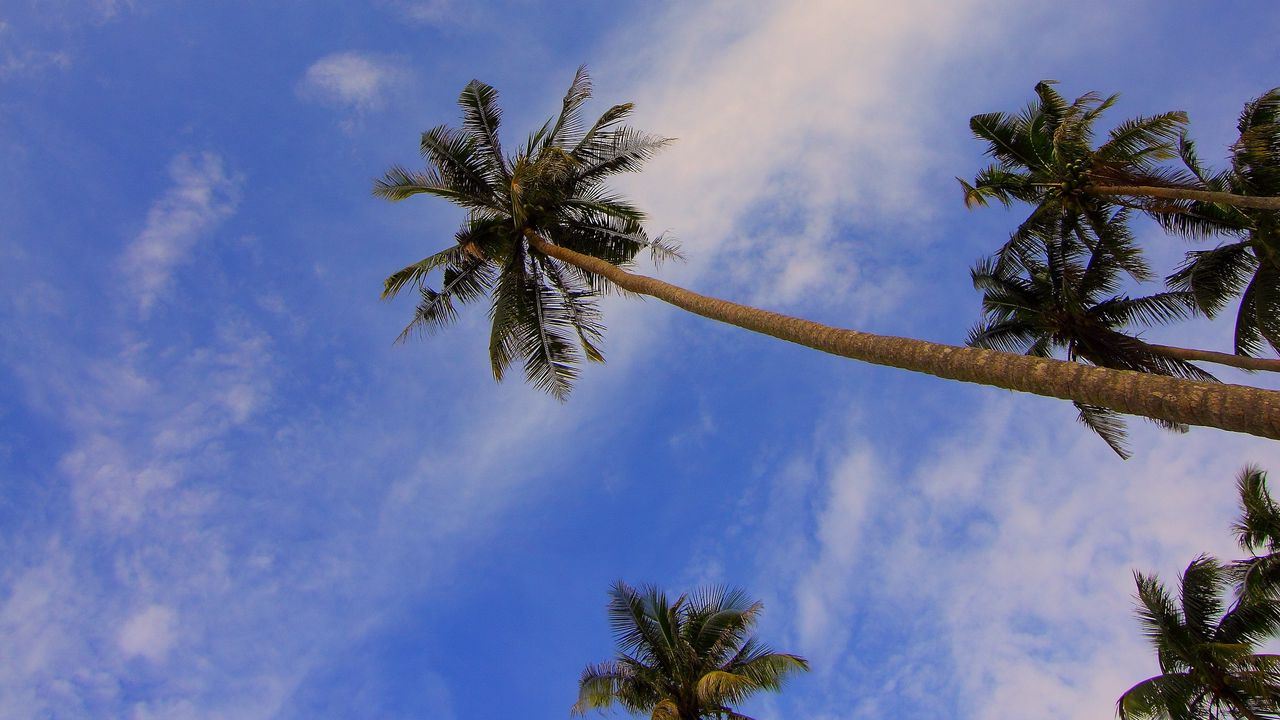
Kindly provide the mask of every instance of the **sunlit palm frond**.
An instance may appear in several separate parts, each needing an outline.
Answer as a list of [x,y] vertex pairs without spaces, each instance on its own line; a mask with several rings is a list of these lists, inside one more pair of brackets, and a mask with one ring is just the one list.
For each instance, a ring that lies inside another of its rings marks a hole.
[[808,668],[807,662],[799,656],[774,653],[748,635],[763,605],[750,600],[741,589],[718,586],[703,588],[673,600],[654,586],[635,588],[619,581],[610,590],[609,618],[620,653],[616,663],[589,666],[583,673],[576,712],[617,702],[633,712],[646,713],[655,718],[714,717],[745,718],[730,707],[763,690],[778,690],[786,676]]
[[1131,688],[1122,695],[1117,704],[1117,714],[1121,720],[1204,720],[1200,711],[1203,706],[1203,691],[1188,673],[1172,673],[1149,678]]

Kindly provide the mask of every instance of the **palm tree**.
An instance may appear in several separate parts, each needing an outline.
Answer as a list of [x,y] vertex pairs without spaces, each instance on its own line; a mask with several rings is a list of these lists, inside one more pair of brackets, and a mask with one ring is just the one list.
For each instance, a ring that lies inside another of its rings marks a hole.
[[1076,217],[1078,224],[1097,223],[1108,205],[1133,203],[1156,214],[1167,212],[1166,201],[1198,201],[1229,204],[1239,208],[1280,209],[1280,198],[1248,195],[1201,183],[1198,178],[1160,168],[1155,162],[1175,158],[1174,145],[1188,121],[1185,113],[1178,111],[1127,120],[1111,131],[1106,142],[1093,149],[1093,122],[1119,98],[1115,94],[1104,99],[1093,91],[1069,104],[1052,86],[1057,82],[1044,80],[1034,86],[1038,99],[1016,115],[996,112],[972,116],[970,126],[976,137],[988,144],[987,152],[996,162],[978,173],[972,185],[960,179],[967,207],[986,205],[991,198],[1008,205],[1017,199],[1038,206],[1027,222],[1033,224],[1048,215],[1065,212]]
[[[967,345],[1048,358],[1061,351],[1068,360],[1106,367],[1210,381],[1216,378],[1172,353],[1181,349],[1151,345],[1124,331],[1134,322],[1159,323],[1186,318],[1195,311],[1188,292],[1169,292],[1138,298],[1117,296],[1123,262],[1112,249],[1115,242],[1129,238],[1124,226],[1126,210],[1122,209],[1106,220],[1113,244],[1092,243],[1093,252],[1057,227],[1047,235],[1044,228],[1033,228],[1036,253],[1007,253],[982,260],[970,271],[974,286],[983,292],[981,321],[968,333]],[[1116,453],[1127,459],[1124,423],[1116,412],[1076,401],[1080,421],[1103,438]],[[1172,429],[1186,429],[1165,424]]]
[[[570,389],[580,359],[601,360],[598,344],[603,328],[592,300],[597,293],[614,288],[657,298],[690,312],[836,355],[938,376],[1071,400],[1171,422],[1211,426],[1280,439],[1280,393],[1250,387],[1196,382],[1067,362],[839,329],[695,293],[624,269],[641,250],[652,250],[657,258],[673,255],[674,249],[661,238],[649,238],[642,230],[643,213],[603,187],[605,178],[637,169],[668,140],[644,134],[620,124],[632,110],[629,104],[613,106],[588,128],[580,119],[580,108],[591,92],[585,71],[578,71],[557,117],[547,122],[513,157],[504,154],[498,134],[500,116],[494,88],[474,80],[461,93],[462,131],[441,126],[423,133],[421,149],[428,166],[424,172],[395,167],[374,183],[374,194],[395,201],[422,193],[444,197],[470,212],[455,244],[388,277],[383,295],[390,298],[410,284],[420,288],[422,301],[406,332],[433,331],[457,318],[456,305],[491,295],[490,353],[495,376],[500,380],[512,360],[524,358],[526,379],[562,399]],[[429,274],[443,267],[443,286],[438,291],[423,284]]]
[[1165,719],[1172,720],[1212,720],[1229,717],[1257,720],[1276,717],[1280,710],[1280,656],[1255,653],[1257,646],[1274,635],[1280,624],[1280,613],[1275,603],[1238,603],[1225,613],[1223,598],[1229,584],[1229,573],[1216,559],[1201,555],[1188,566],[1181,578],[1180,605],[1176,603],[1156,577],[1136,572],[1138,615],[1145,633],[1156,649],[1161,673],[1137,684],[1123,694],[1116,705],[1121,720]]
[[760,601],[749,602],[742,590],[712,586],[670,601],[665,593],[651,586],[636,589],[620,581],[611,588],[608,612],[618,650],[616,659],[587,666],[581,676],[578,699],[571,711],[576,715],[617,704],[634,713],[649,713],[653,720],[699,720],[706,717],[727,720],[752,720],[732,708],[760,690],[779,691],[787,676],[809,668],[807,661],[796,655],[774,652],[749,635],[763,607]]
[[1237,477],[1237,487],[1241,500],[1241,517],[1234,527],[1239,545],[1252,556],[1235,563],[1234,567],[1240,582],[1240,594],[1242,598],[1274,602],[1280,589],[1280,510],[1266,488],[1266,473],[1256,466],[1246,466]]
[[1006,244],[1006,250],[1023,250],[1050,226],[1066,237],[1074,237],[1092,248],[1094,242],[1113,243],[1121,266],[1139,281],[1149,276],[1149,270],[1134,246],[1111,234],[1124,226],[1108,222],[1118,205],[1111,197],[1090,192],[1100,177],[1137,179],[1145,184],[1170,184],[1170,178],[1154,162],[1175,157],[1173,146],[1186,122],[1186,113],[1174,112],[1128,120],[1111,131],[1106,141],[1094,149],[1094,122],[1117,101],[1117,94],[1104,98],[1090,91],[1069,104],[1054,88],[1054,81],[1042,81],[1035,86],[1037,100],[1015,115],[996,112],[973,116],[969,124],[974,135],[988,144],[986,152],[995,162],[978,173],[972,185],[958,178],[964,192],[966,206],[985,206],[991,198],[1010,206],[1015,200],[1034,204],[1034,210]]
[[[1191,291],[1201,310],[1212,317],[1234,297],[1241,296],[1236,322],[1235,350],[1238,355],[1257,355],[1266,343],[1280,353],[1280,212],[1201,201],[1170,203],[1171,211],[1155,215],[1166,228],[1190,237],[1201,238],[1225,235],[1236,240],[1211,249],[1190,252],[1181,267],[1169,279],[1170,286]],[[1239,139],[1231,148],[1231,168],[1213,175],[1202,166],[1192,142],[1184,137],[1180,145],[1180,156],[1193,176],[1208,189],[1240,195],[1259,196],[1280,195],[1280,88],[1276,88],[1247,103],[1238,121]]]

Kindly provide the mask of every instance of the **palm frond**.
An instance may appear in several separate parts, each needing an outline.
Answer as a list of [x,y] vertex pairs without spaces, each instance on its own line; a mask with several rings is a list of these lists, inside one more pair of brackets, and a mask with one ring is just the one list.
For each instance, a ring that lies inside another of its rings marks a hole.
[[1255,356],[1262,353],[1265,343],[1275,351],[1280,351],[1280,288],[1276,288],[1280,280],[1280,269],[1269,263],[1258,263],[1257,268],[1241,296],[1235,331],[1235,348],[1237,354]]
[[1182,264],[1166,279],[1170,288],[1191,292],[1200,311],[1211,318],[1225,306],[1228,301],[1243,289],[1250,276],[1254,274],[1258,266],[1258,261],[1247,241],[1218,246],[1211,250],[1188,252]]
[[581,160],[594,156],[609,145],[608,133],[624,120],[631,115],[635,106],[631,103],[623,103],[611,107],[602,114],[597,120],[583,135],[570,152],[572,156]]
[[1255,553],[1259,551],[1274,552],[1280,549],[1280,510],[1267,489],[1266,474],[1261,468],[1255,465],[1246,465],[1237,476],[1236,487],[1240,497],[1241,513],[1240,519],[1232,526],[1242,550]]
[[591,82],[585,64],[578,68],[562,102],[562,108],[554,124],[546,135],[544,147],[563,147],[575,144],[582,136],[584,128],[580,112],[581,106],[591,97],[592,91]]
[[502,112],[497,103],[498,93],[493,87],[478,80],[472,80],[462,91],[457,102],[462,111],[463,128],[478,148],[483,150],[482,157],[486,171],[492,182],[496,182],[509,179],[510,175],[502,149],[499,134]]
[[579,681],[579,697],[571,708],[571,714],[576,716],[585,715],[589,710],[607,708],[613,704],[620,688],[630,677],[623,666],[615,662],[608,661],[590,665],[584,669]]
[[1096,434],[1120,457],[1126,460],[1131,457],[1131,452],[1128,447],[1128,437],[1126,424],[1122,416],[1118,413],[1103,407],[1072,401],[1078,411],[1078,421]]
[[495,192],[486,173],[484,161],[478,154],[475,139],[465,133],[457,131],[443,124],[423,132],[420,142],[420,152],[425,161],[438,173],[438,183],[476,197],[493,197]]
[[454,300],[466,303],[484,296],[494,283],[493,270],[484,260],[464,255],[445,266],[442,289],[438,292],[426,286],[420,287],[421,300],[410,323],[403,329],[395,342],[403,342],[414,333],[431,334],[457,320],[457,313]]
[[566,315],[578,338],[586,358],[593,362],[604,362],[604,357],[599,347],[603,339],[604,328],[600,313],[593,300],[594,294],[591,290],[577,287],[565,272],[563,266],[553,258],[539,257],[537,261],[555,289],[559,292]]
[[671,143],[673,139],[647,134],[628,127],[619,129],[598,135],[591,149],[573,154],[580,162],[573,177],[576,181],[590,185],[596,184],[608,177],[616,174],[637,171],[660,150]]
[[413,284],[420,287],[426,276],[436,269],[445,265],[458,262],[463,254],[461,247],[456,245],[433,254],[390,275],[384,282],[384,288],[381,296],[383,300],[394,298],[405,285]]
[[1186,627],[1196,638],[1207,640],[1214,637],[1219,618],[1223,611],[1223,594],[1225,590],[1226,578],[1223,566],[1215,559],[1207,555],[1201,555],[1191,562],[1182,575],[1180,592],[1182,617]]
[[1186,291],[1170,291],[1139,298],[1119,297],[1100,303],[1090,310],[1090,314],[1108,326],[1119,327],[1129,325],[1151,325],[1166,324],[1188,319],[1196,314],[1197,310],[1193,293]]
[[1003,166],[993,164],[979,171],[972,185],[957,177],[964,191],[964,200],[966,208],[988,205],[988,198],[997,200],[1006,206],[1010,206],[1015,200],[1033,202],[1042,189],[1035,186],[1026,175],[1012,171]]
[[1109,133],[1109,139],[1095,151],[1095,158],[1104,163],[1113,162],[1140,168],[1145,168],[1155,161],[1170,159],[1177,156],[1176,145],[1184,132],[1187,122],[1187,114],[1181,111],[1172,111],[1148,117],[1138,117],[1124,121]]
[[492,209],[492,202],[490,198],[446,184],[435,170],[414,171],[398,166],[394,166],[381,177],[374,180],[373,195],[392,201],[399,201],[418,194],[428,194],[448,200],[465,208],[478,209]]
[[970,119],[970,129],[978,139],[987,141],[988,145],[986,153],[1005,166],[1035,168],[1040,166],[1033,149],[1029,147],[1019,130],[1019,122],[1004,113],[995,112],[976,115]]
[[1121,720],[1202,720],[1198,711],[1202,692],[1188,673],[1174,673],[1149,678],[1132,687],[1121,696],[1117,704],[1117,714]]

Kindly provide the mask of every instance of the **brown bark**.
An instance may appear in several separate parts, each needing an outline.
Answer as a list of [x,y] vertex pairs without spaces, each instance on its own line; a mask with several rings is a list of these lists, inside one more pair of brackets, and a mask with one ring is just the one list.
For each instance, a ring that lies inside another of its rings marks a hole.
[[869,333],[832,327],[699,294],[650,277],[631,273],[602,260],[552,244],[531,231],[525,231],[530,245],[541,253],[607,278],[624,290],[647,295],[702,316],[843,357],[929,374],[938,377],[987,385],[1101,406],[1125,413],[1191,425],[1207,426],[1280,440],[1280,392],[1238,385],[1200,382],[1123,370],[1115,370],[1076,363]]
[[1149,348],[1163,355],[1181,360],[1209,362],[1249,370],[1276,372],[1280,372],[1280,360],[1224,353],[1212,351],[1153,344],[1147,344]]
[[1228,204],[1236,207],[1269,210],[1280,210],[1280,197],[1264,196],[1247,196],[1221,192],[1149,186],[1116,186],[1090,185],[1085,188],[1086,192],[1096,195],[1140,196],[1172,200],[1186,200]]

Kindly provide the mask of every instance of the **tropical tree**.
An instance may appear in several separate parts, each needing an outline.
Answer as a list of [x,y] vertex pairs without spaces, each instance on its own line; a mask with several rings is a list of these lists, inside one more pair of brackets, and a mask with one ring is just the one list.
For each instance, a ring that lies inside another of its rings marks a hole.
[[1235,193],[1224,187],[1209,186],[1196,177],[1161,167],[1158,162],[1176,157],[1175,145],[1185,130],[1187,115],[1178,111],[1127,120],[1111,131],[1105,143],[1093,148],[1093,124],[1118,98],[1117,94],[1104,98],[1092,91],[1069,103],[1053,87],[1057,82],[1045,80],[1035,86],[1036,99],[1018,114],[988,113],[973,116],[969,124],[975,136],[988,144],[987,152],[996,162],[979,172],[972,185],[960,178],[967,207],[986,205],[991,198],[1008,205],[1017,200],[1037,205],[1024,228],[1061,212],[1071,215],[1074,223],[1084,226],[1099,223],[1103,211],[1112,204],[1134,204],[1157,215],[1170,211],[1167,201],[1198,201],[1227,204],[1242,208],[1280,210],[1280,197]]
[[1237,477],[1237,487],[1241,500],[1241,518],[1234,526],[1239,545],[1252,556],[1233,564],[1240,583],[1240,594],[1243,599],[1275,602],[1280,591],[1280,509],[1267,491],[1265,472],[1256,466],[1246,466]]
[[1230,584],[1230,573],[1217,560],[1201,555],[1188,566],[1181,577],[1180,600],[1177,604],[1157,578],[1136,572],[1138,615],[1145,633],[1156,650],[1161,673],[1137,684],[1123,694],[1116,705],[1121,720],[1167,719],[1172,720],[1212,720],[1229,717],[1257,720],[1276,717],[1280,710],[1280,656],[1256,653],[1258,646],[1273,635],[1280,624],[1280,614],[1274,602],[1240,602],[1224,612],[1224,595]]
[[[1181,349],[1150,345],[1125,331],[1135,322],[1160,323],[1183,319],[1194,313],[1194,304],[1188,292],[1168,292],[1137,298],[1117,295],[1123,262],[1112,249],[1114,243],[1129,238],[1124,225],[1127,210],[1121,209],[1105,221],[1113,244],[1075,242],[1075,237],[1056,228],[1037,227],[1031,230],[1035,252],[1022,243],[1023,252],[1010,252],[982,260],[970,271],[975,288],[983,291],[981,321],[969,332],[968,345],[1044,357],[1062,353],[1068,360],[1106,367],[1211,381],[1216,378],[1174,354]],[[1102,437],[1119,456],[1127,458],[1124,423],[1118,414],[1108,409],[1075,401],[1081,422]],[[1172,429],[1185,429],[1165,423]]]
[[[997,112],[972,116],[969,126],[976,137],[987,144],[986,152],[995,162],[978,173],[972,185],[958,178],[963,189],[966,206],[983,206],[993,199],[1010,206],[1016,200],[1035,205],[1031,214],[1013,234],[1002,251],[1024,252],[1051,228],[1059,235],[1076,239],[1091,248],[1098,242],[1111,244],[1120,266],[1138,280],[1146,279],[1150,273],[1136,247],[1129,242],[1123,223],[1109,222],[1118,206],[1114,197],[1090,192],[1100,178],[1124,177],[1132,183],[1168,185],[1177,177],[1161,169],[1156,162],[1176,157],[1173,147],[1186,123],[1186,113],[1170,112],[1128,120],[1111,130],[1106,141],[1094,148],[1094,122],[1119,99],[1089,92],[1070,103],[1054,89],[1055,81],[1043,81],[1034,86],[1037,99],[1016,115]],[[1127,236],[1115,237],[1116,231],[1125,231]]]
[[[1226,237],[1234,239],[1214,248],[1189,252],[1183,265],[1168,279],[1171,287],[1191,291],[1201,311],[1213,317],[1235,297],[1241,297],[1235,326],[1235,352],[1243,356],[1259,354],[1265,344],[1280,353],[1280,212],[1206,201],[1173,201],[1164,211],[1154,215],[1168,229],[1195,238]],[[1231,168],[1215,174],[1206,170],[1197,156],[1193,142],[1184,137],[1180,145],[1180,156],[1192,175],[1207,188],[1217,192],[1251,196],[1280,196],[1280,88],[1276,88],[1247,103],[1238,121],[1239,139],[1231,148]]]
[[[612,288],[657,298],[690,312],[836,355],[954,379],[1061,398],[1172,422],[1206,425],[1280,439],[1280,393],[1250,387],[1199,382],[1013,354],[840,329],[707,296],[624,270],[641,250],[651,250],[658,259],[675,254],[672,245],[643,233],[643,213],[606,188],[603,181],[616,174],[636,170],[668,140],[639,132],[622,124],[632,105],[615,105],[588,127],[579,113],[591,90],[587,74],[579,70],[558,114],[511,156],[504,153],[498,134],[500,115],[494,88],[474,80],[461,93],[462,130],[439,126],[422,134],[421,150],[428,167],[420,172],[396,166],[375,182],[374,194],[395,201],[422,193],[446,198],[469,211],[454,244],[388,277],[383,295],[390,298],[407,286],[419,287],[422,300],[405,334],[438,329],[457,318],[457,305],[491,296],[490,354],[495,377],[501,379],[512,360],[524,359],[526,379],[561,399],[569,392],[581,359],[602,360],[598,345],[603,329],[593,298]],[[424,284],[427,276],[442,268],[444,282],[439,291]]]
[[670,601],[665,593],[650,585],[637,589],[619,581],[611,588],[608,615],[619,654],[612,660],[587,666],[580,679],[579,696],[571,711],[576,715],[618,704],[632,713],[648,713],[653,720],[698,720],[704,718],[751,720],[732,708],[759,691],[778,691],[788,676],[810,668],[801,656],[775,652],[750,635],[764,605],[758,601],[750,602],[742,590],[719,587],[706,588]]

